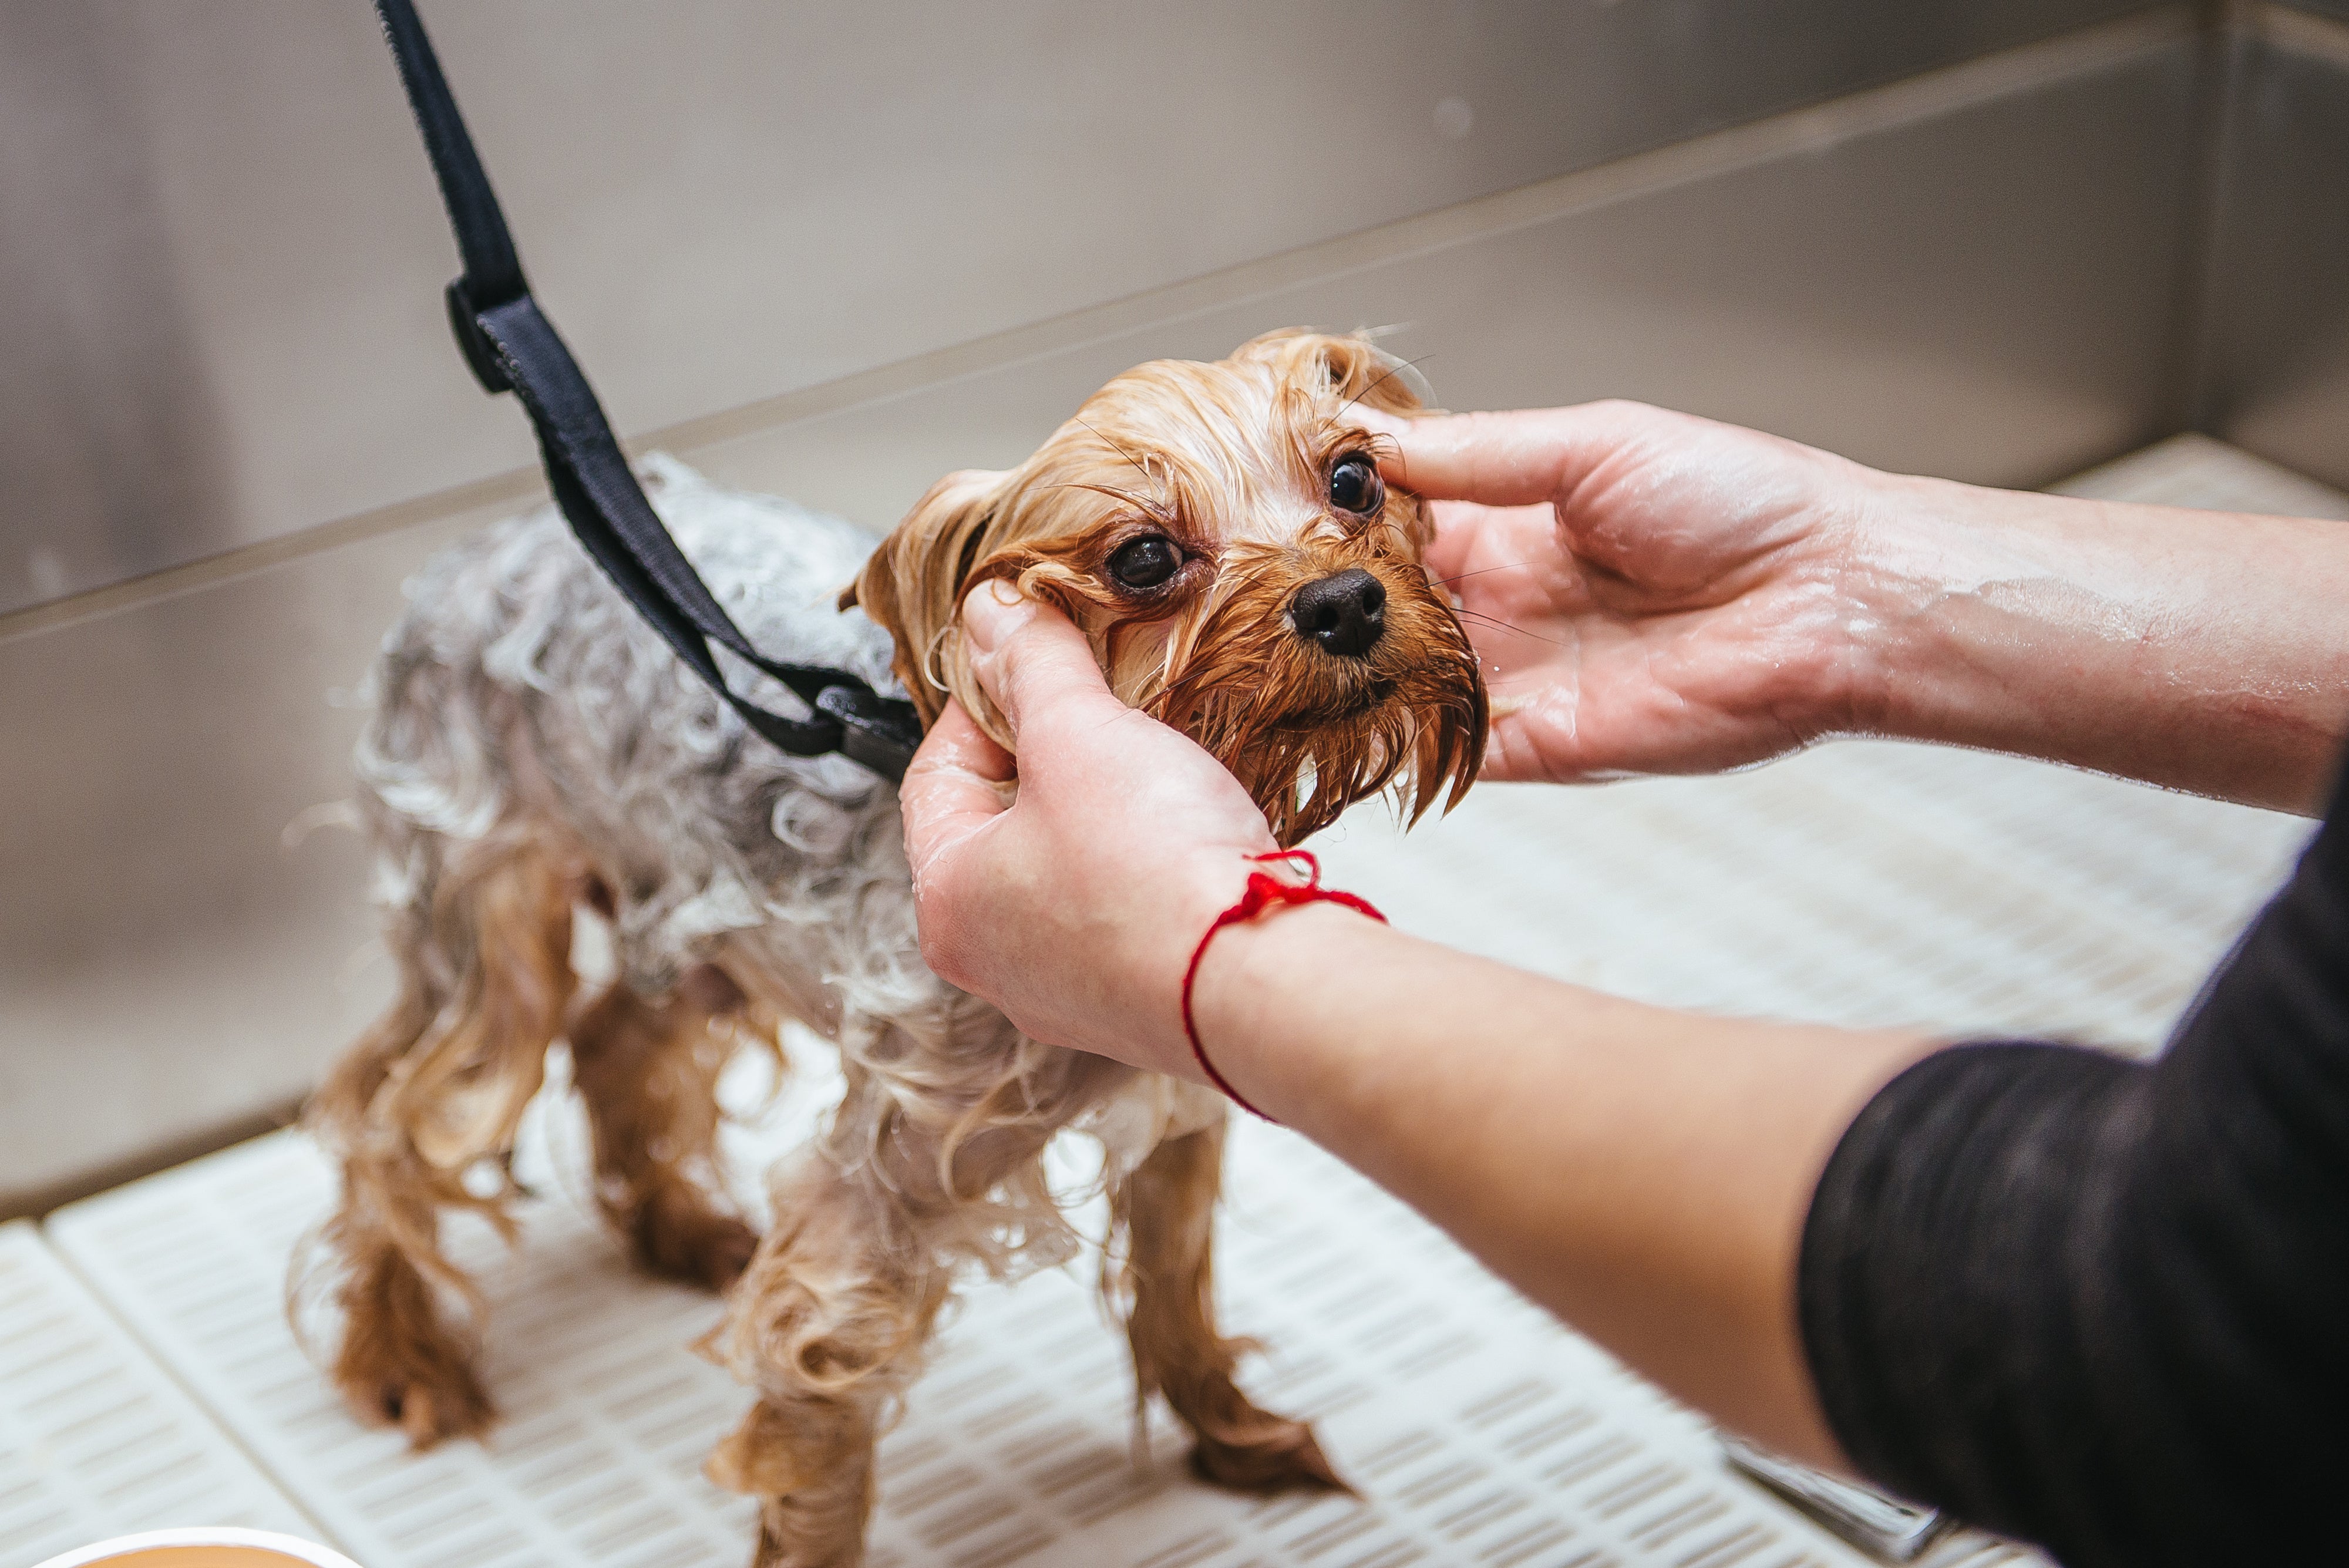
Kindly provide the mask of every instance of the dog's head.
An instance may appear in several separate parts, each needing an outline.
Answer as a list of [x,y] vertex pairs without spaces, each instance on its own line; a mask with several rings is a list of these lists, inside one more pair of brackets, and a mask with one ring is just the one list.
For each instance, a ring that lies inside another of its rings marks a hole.
[[1420,500],[1381,482],[1375,439],[1347,415],[1359,405],[1405,412],[1419,406],[1400,365],[1362,338],[1288,331],[1257,337],[1219,362],[1157,361],[1135,368],[1103,387],[1029,460],[1009,472],[959,472],[936,484],[875,553],[847,595],[895,638],[897,670],[928,724],[952,695],[998,742],[1009,742],[1003,722],[972,680],[956,624],[961,599],[975,585],[1000,577],[1055,604],[1082,628],[1115,693],[1195,738],[1247,784],[1284,846],[1305,838],[1358,799],[1395,784],[1415,821],[1438,797],[1454,805],[1475,778],[1485,747],[1486,699],[1475,651],[1421,562],[1431,528]]

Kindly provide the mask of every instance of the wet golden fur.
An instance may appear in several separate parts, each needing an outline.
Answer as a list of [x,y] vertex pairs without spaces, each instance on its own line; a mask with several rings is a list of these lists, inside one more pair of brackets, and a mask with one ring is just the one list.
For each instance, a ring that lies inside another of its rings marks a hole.
[[[1100,1139],[1114,1229],[1102,1288],[1126,1325],[1138,1386],[1192,1428],[1200,1475],[1248,1490],[1339,1484],[1308,1426],[1257,1408],[1233,1381],[1244,1342],[1224,1336],[1213,1313],[1211,1241],[1226,1108],[1213,1093],[1021,1038],[997,1012],[921,967],[894,792],[842,758],[791,759],[754,742],[595,575],[551,514],[506,524],[428,566],[374,675],[378,709],[359,753],[360,812],[375,846],[400,989],[392,1007],[321,1085],[308,1124],[342,1165],[342,1196],[309,1282],[341,1310],[330,1376],[360,1418],[399,1427],[417,1447],[487,1429],[494,1405],[473,1370],[484,1302],[440,1246],[440,1215],[468,1210],[512,1232],[507,1159],[552,1046],[566,1045],[593,1134],[597,1203],[647,1270],[727,1293],[725,1317],[698,1347],[755,1391],[756,1402],[709,1460],[712,1479],[761,1499],[760,1564],[855,1563],[873,1498],[873,1446],[919,1375],[930,1333],[958,1280],[1062,1263],[1078,1244],[1043,1177],[1044,1147],[1065,1129]],[[1084,627],[1118,692],[1195,735],[1247,782],[1288,844],[1366,794],[1394,786],[1416,814],[1467,787],[1483,748],[1484,694],[1466,640],[1419,563],[1428,524],[1414,498],[1390,491],[1373,516],[1341,515],[1328,501],[1330,465],[1372,446],[1348,410],[1413,406],[1397,366],[1360,339],[1288,333],[1255,340],[1224,362],[1147,364],[1110,383],[1019,469],[942,482],[870,557],[847,525],[718,490],[663,459],[649,463],[652,500],[754,640],[781,658],[853,668],[881,682],[892,659],[927,722],[952,694],[1000,734],[957,640],[956,607],[972,583],[1004,576],[1060,603]],[[801,1022],[839,1049],[844,1095],[814,1140],[771,1174],[775,1223],[758,1237],[723,1195],[715,1082],[736,1050],[774,1050],[782,1020]],[[1288,613],[1299,587],[1358,566],[1386,587],[1385,634],[1352,659],[1313,647]],[[1102,571],[1122,540],[1149,529],[1178,541],[1187,559],[1162,592],[1137,599]],[[619,975],[592,995],[571,967],[574,922],[609,929]],[[888,636],[824,602],[853,574],[850,594]]]
[[[1002,743],[1009,738],[961,656],[955,616],[974,585],[999,577],[1052,601],[1082,625],[1119,697],[1194,736],[1248,786],[1285,846],[1311,835],[1353,802],[1406,780],[1412,821],[1439,800],[1454,804],[1473,780],[1485,746],[1485,703],[1478,664],[1464,633],[1421,566],[1430,525],[1418,498],[1391,488],[1377,516],[1359,520],[1332,509],[1323,494],[1334,463],[1379,444],[1345,416],[1358,403],[1397,413],[1419,406],[1402,367],[1363,339],[1286,331],[1257,338],[1220,362],[1153,361],[1112,380],[1027,462],[1009,472],[958,472],[932,489],[875,554],[843,603],[858,603],[895,638],[898,673],[928,722],[952,696]],[[1387,631],[1365,660],[1332,659],[1294,634],[1286,608],[1299,587],[1352,566],[1371,571],[1387,590]],[[1171,535],[1191,557],[1168,588],[1142,600],[1120,591],[1103,567],[1112,553],[1138,532]]]

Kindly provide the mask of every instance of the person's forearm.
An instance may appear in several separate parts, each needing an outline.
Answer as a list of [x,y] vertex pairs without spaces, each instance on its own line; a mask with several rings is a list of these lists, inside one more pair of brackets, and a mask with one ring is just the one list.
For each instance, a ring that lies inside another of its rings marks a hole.
[[1851,729],[2037,756],[2212,796],[2314,815],[2349,732],[2349,525],[2330,522],[2231,515],[1991,491],[1931,480],[1889,478],[1858,548],[1868,615],[1853,679]]
[[1219,935],[1201,970],[1195,996],[1199,1033],[1220,1070],[1254,1103],[1338,1154],[1433,1219],[1513,1283],[1682,1397],[1779,1449],[1831,1464],[1837,1456],[1814,1402],[1795,1315],[1795,1262],[1812,1189],[1839,1135],[1870,1094],[1928,1047],[1919,1037],[1712,1019],[1631,1003],[1457,953],[1324,906],[1281,913]]

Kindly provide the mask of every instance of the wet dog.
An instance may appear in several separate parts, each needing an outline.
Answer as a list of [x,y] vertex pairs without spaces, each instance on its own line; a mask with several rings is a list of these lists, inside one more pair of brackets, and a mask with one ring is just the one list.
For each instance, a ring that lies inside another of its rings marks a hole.
[[[371,678],[377,711],[357,754],[361,814],[374,846],[400,989],[388,1012],[335,1067],[308,1119],[342,1167],[341,1204],[321,1235],[341,1329],[331,1376],[362,1418],[399,1426],[418,1446],[486,1428],[492,1407],[472,1366],[481,1298],[440,1245],[443,1214],[469,1210],[511,1230],[507,1157],[554,1044],[564,1043],[592,1131],[597,1200],[649,1271],[728,1293],[724,1319],[700,1347],[757,1392],[757,1403],[708,1463],[713,1480],[761,1499],[761,1563],[854,1563],[862,1553],[876,1438],[918,1374],[930,1332],[958,1278],[1012,1275],[1067,1261],[1078,1243],[1044,1179],[1043,1150],[1064,1129],[1101,1140],[1114,1234],[1103,1282],[1126,1326],[1138,1385],[1192,1428],[1198,1473],[1240,1490],[1335,1484],[1309,1428],[1255,1407],[1232,1379],[1239,1348],[1215,1323],[1209,1256],[1226,1107],[1212,1092],[1022,1038],[993,1008],[937,981],[921,964],[895,792],[843,758],[789,758],[757,740],[640,622],[548,513],[507,524],[429,564]],[[955,618],[973,585],[1009,578],[1076,619],[1119,696],[1193,736],[1243,780],[1286,846],[1370,794],[1392,790],[1411,818],[1467,789],[1482,756],[1486,703],[1475,653],[1422,560],[1430,524],[1417,498],[1386,485],[1354,408],[1416,409],[1404,369],[1361,338],[1284,331],[1212,363],[1154,361],[1116,378],[1018,469],[943,480],[877,549],[847,524],[714,488],[674,462],[648,465],[651,499],[740,626],[771,657],[899,680],[929,722],[950,696],[1008,741],[967,665]],[[772,1050],[787,1018],[838,1047],[846,1088],[817,1137],[771,1173],[774,1221],[762,1238],[728,1204],[717,1164],[718,1075],[738,1049]],[[588,997],[573,968],[574,921],[608,925],[617,976]],[[747,691],[782,711],[796,699],[741,669]]]

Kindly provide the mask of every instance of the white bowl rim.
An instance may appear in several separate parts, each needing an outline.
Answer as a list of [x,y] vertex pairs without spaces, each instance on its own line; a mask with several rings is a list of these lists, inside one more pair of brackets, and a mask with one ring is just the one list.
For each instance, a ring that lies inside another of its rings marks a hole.
[[180,1547],[243,1547],[275,1552],[318,1568],[360,1568],[351,1559],[327,1546],[298,1537],[273,1532],[231,1527],[182,1527],[150,1531],[111,1538],[49,1558],[36,1568],[79,1568],[135,1552]]

